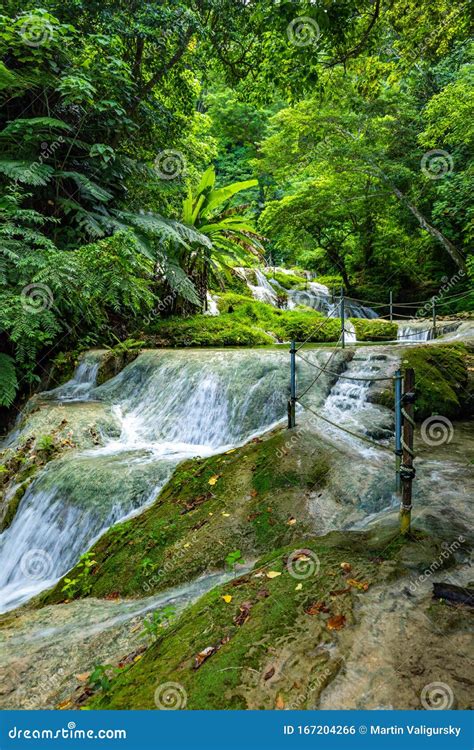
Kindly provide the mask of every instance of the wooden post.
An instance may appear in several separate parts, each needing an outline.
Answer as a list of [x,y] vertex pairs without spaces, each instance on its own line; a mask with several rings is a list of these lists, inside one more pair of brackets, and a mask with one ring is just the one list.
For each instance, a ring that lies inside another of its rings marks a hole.
[[436,339],[437,335],[436,318],[436,304],[434,296],[432,299],[432,314],[433,328],[432,339]]
[[402,463],[400,467],[400,476],[402,484],[402,500],[400,510],[400,530],[402,535],[408,535],[410,531],[412,502],[412,484],[415,474],[415,470],[413,466],[414,453],[413,449],[414,441],[414,428],[415,374],[413,368],[409,368],[405,371],[402,401],[403,429],[402,448]]
[[395,485],[397,494],[400,495],[401,489],[400,469],[402,453],[402,393],[403,381],[401,371],[397,370],[394,377],[395,405],[394,403],[395,421],[395,460],[396,480]]
[[290,350],[290,398],[288,402],[288,428],[292,428],[296,426],[296,342],[292,340]]
[[341,286],[340,312],[341,326],[341,344],[343,350],[345,347],[345,307],[344,294],[344,290]]
[[389,317],[391,323],[393,319],[393,293],[391,289],[390,291],[390,310]]

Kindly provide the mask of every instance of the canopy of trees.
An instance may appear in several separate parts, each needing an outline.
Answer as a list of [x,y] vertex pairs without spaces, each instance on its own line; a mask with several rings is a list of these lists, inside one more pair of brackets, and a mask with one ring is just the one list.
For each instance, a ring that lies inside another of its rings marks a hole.
[[468,5],[440,0],[197,0],[152,1],[92,0],[26,2],[22,5],[6,0],[0,18],[0,183],[0,404],[9,405],[17,392],[38,382],[45,359],[61,349],[100,344],[137,330],[160,298],[172,299],[162,314],[200,312],[209,289],[225,285],[232,265],[250,265],[261,259],[341,276],[347,289],[356,296],[385,301],[389,287],[401,299],[423,299],[456,274],[456,292],[466,289],[474,273],[472,204],[474,120],[473,70]]

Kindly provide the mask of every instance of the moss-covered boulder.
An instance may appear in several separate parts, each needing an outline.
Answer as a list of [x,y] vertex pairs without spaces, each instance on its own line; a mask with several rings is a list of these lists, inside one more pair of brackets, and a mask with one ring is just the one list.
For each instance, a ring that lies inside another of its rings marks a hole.
[[175,697],[174,707],[192,709],[302,709],[315,707],[322,690],[344,666],[344,654],[350,650],[357,617],[356,604],[375,584],[385,584],[403,571],[398,559],[403,548],[421,544],[425,549],[425,559],[432,559],[434,545],[431,540],[404,540],[390,532],[383,534],[335,532],[318,539],[299,538],[291,545],[276,549],[259,560],[252,571],[214,589],[182,613],[178,620],[163,631],[140,659],[123,669],[106,693],[98,694],[89,701],[88,709],[163,709]]
[[378,319],[350,318],[354,327],[358,341],[392,341],[397,339],[398,327],[396,323]]
[[[125,596],[140,596],[188,581],[208,570],[225,568],[228,554],[239,549],[246,560],[290,541],[310,529],[311,521],[307,512],[307,492],[323,486],[329,469],[329,459],[323,448],[302,440],[297,457],[285,448],[288,437],[286,431],[277,431],[265,439],[258,438],[244,446],[210,458],[189,460],[180,465],[153,505],[136,517],[109,529],[93,547],[91,551],[95,564],[88,579],[87,595],[102,597],[114,594]],[[63,580],[54,589],[41,596],[41,603],[52,603],[64,600]],[[80,578],[81,569],[75,568],[66,575],[70,579]],[[78,585],[76,596],[84,594]]]
[[473,411],[473,383],[469,376],[473,365],[474,358],[465,344],[461,343],[439,344],[433,344],[428,345],[407,347],[404,351],[401,364],[405,368],[412,367],[415,371],[416,394],[415,409],[415,415],[418,420],[423,420],[432,415],[440,415],[450,418],[463,417],[467,418]]

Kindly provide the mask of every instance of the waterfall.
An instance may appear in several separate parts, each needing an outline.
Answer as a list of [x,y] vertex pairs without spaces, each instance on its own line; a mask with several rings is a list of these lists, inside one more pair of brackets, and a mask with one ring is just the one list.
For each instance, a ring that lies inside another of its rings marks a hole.
[[44,393],[48,397],[52,397],[61,401],[78,401],[87,400],[90,396],[91,389],[95,386],[103,351],[93,351],[95,350],[84,353],[81,358],[72,379],[60,386]]
[[426,321],[418,327],[417,325],[399,325],[397,337],[397,340],[408,343],[417,343],[423,341],[427,341],[433,339],[433,330]]
[[[71,450],[42,469],[28,488],[10,527],[0,534],[0,611],[11,610],[60,578],[110,525],[139,511],[153,500],[171,475],[178,462],[190,457],[209,455],[239,444],[285,418],[288,393],[288,357],[285,351],[145,351],[113,379],[98,387],[93,385],[96,372],[96,352],[82,359],[70,383],[46,394],[42,414],[62,403],[64,418],[74,425],[78,411],[77,399],[86,399],[90,413],[109,414],[109,419],[120,426],[120,435],[105,437],[105,445],[80,451]],[[306,383],[313,374],[302,368],[301,383]],[[26,417],[27,422],[38,417],[36,411]]]
[[[275,279],[268,279],[260,269],[242,268],[235,269],[246,282],[254,298],[260,301],[277,306],[278,302],[278,292],[282,295],[286,295],[288,309],[292,309],[299,305],[305,305],[329,317],[340,317],[340,298],[331,294],[328,287],[316,281],[306,280],[306,289],[286,289]],[[345,297],[345,311],[346,317],[365,318],[373,319],[378,317],[374,310],[360,304],[356,301]],[[291,271],[277,267],[272,270],[291,275]]]
[[219,299],[217,295],[211,295],[208,291],[206,295],[207,305],[207,309],[204,313],[205,315],[214,316],[219,315],[218,300]]

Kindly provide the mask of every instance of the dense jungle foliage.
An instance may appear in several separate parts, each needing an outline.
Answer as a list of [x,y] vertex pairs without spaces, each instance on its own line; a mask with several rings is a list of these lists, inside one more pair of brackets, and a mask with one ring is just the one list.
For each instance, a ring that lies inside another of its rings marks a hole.
[[[5,0],[0,18],[0,185],[0,406],[7,406],[40,381],[45,364],[59,352],[112,343],[128,336],[142,337],[151,321],[202,312],[208,290],[238,291],[231,268],[268,262],[341,279],[347,291],[355,297],[385,302],[390,288],[397,300],[424,300],[445,285],[454,294],[466,292],[474,275],[472,190],[474,125],[473,64],[468,5],[444,0],[246,0],[170,0],[166,3],[135,0],[91,0],[24,2]],[[469,301],[462,297],[450,310],[469,309]]]

